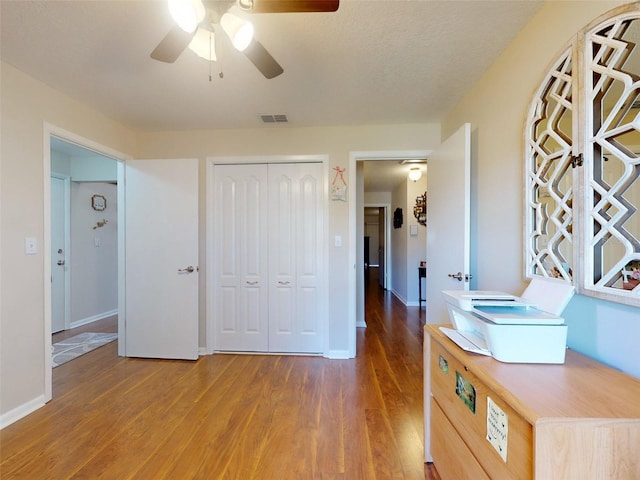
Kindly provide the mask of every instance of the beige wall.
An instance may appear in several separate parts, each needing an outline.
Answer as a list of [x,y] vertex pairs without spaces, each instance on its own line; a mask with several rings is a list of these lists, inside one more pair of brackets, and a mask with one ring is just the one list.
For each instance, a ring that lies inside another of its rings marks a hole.
[[407,294],[408,288],[407,284],[408,234],[412,213],[408,211],[407,206],[408,200],[408,181],[403,181],[396,186],[392,192],[391,212],[392,220],[395,212],[399,207],[402,211],[402,224],[400,228],[393,227],[391,231],[391,242],[392,246],[391,255],[391,261],[393,266],[392,273],[392,291],[403,303],[407,303]]
[[[111,183],[101,182],[71,182],[71,248],[69,257],[71,285],[70,300],[71,328],[113,315],[118,308],[118,253],[117,236],[118,232],[117,213],[117,186]],[[91,206],[91,197],[96,194],[103,195],[107,200],[107,208],[103,211],[95,211]],[[99,228],[98,223],[107,220],[106,224]]]
[[[406,263],[407,287],[406,297],[408,305],[419,305],[419,288],[418,269],[420,262],[426,260],[426,227],[419,224],[413,212],[417,197],[425,193],[427,188],[427,176],[423,174],[421,178],[415,182],[407,179],[407,187],[406,218],[407,227],[405,231],[406,235],[407,249]],[[417,236],[410,236],[410,229],[412,225],[417,227]],[[425,284],[423,280],[423,291]]]
[[[2,63],[1,68],[1,117],[0,234],[0,410],[3,414],[28,402],[34,402],[44,394],[44,263],[43,259],[44,219],[44,192],[43,143],[45,122],[126,153],[134,153],[136,144],[134,133],[92,109]],[[24,255],[24,238],[34,236],[38,242],[38,255]]]

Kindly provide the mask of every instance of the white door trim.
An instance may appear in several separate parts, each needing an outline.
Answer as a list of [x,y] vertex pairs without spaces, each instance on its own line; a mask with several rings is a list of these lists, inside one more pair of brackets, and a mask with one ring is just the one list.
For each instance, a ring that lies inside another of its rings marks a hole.
[[[348,345],[348,353],[350,358],[356,357],[356,330],[357,292],[357,288],[364,288],[357,281],[357,255],[362,252],[357,252],[357,236],[356,221],[357,206],[356,187],[357,183],[356,165],[357,161],[373,161],[415,159],[426,159],[431,152],[430,150],[414,150],[400,151],[395,150],[391,151],[353,151],[349,153],[349,162],[348,189],[349,215],[349,266],[348,283],[349,287],[348,314],[348,330],[349,334]],[[363,299],[364,295],[359,296]]]
[[214,354],[215,327],[214,318],[215,285],[214,270],[215,255],[213,249],[208,247],[215,239],[215,213],[213,208],[209,208],[215,200],[214,165],[233,164],[303,163],[322,163],[324,174],[323,210],[323,230],[324,240],[322,247],[323,263],[322,267],[323,271],[321,282],[321,307],[323,356],[330,356],[328,340],[329,336],[328,295],[328,274],[329,270],[328,257],[328,201],[329,171],[329,156],[325,154],[318,155],[280,155],[258,156],[209,156],[206,160],[205,213],[206,211],[205,230],[206,277],[205,307],[206,315],[205,354]]
[[[44,339],[43,343],[44,357],[44,398],[45,402],[51,401],[52,396],[51,319],[51,225],[51,187],[50,183],[51,171],[51,137],[55,137],[112,158],[118,161],[118,184],[124,185],[124,166],[123,162],[131,157],[123,153],[51,124],[44,121],[43,128],[43,158],[44,226],[42,251],[43,251],[44,274],[43,278],[44,288]],[[124,334],[124,233],[124,188],[118,188],[118,203],[122,208],[118,209],[118,235],[118,307],[119,311],[118,330]],[[118,339],[118,354],[123,356],[124,339]]]
[[[70,216],[71,178],[70,176],[51,172],[50,177],[56,178],[64,181],[64,248],[65,265],[64,272],[64,292],[65,296],[64,301],[64,326],[66,330],[70,328],[70,270],[67,266],[71,266],[70,257],[71,259],[70,250]],[[51,220],[50,215],[48,220]]]

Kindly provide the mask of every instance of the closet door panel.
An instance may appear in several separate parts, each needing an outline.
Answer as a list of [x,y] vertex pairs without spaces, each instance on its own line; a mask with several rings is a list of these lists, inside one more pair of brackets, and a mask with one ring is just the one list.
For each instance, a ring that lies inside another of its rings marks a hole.
[[296,351],[294,340],[295,332],[294,317],[296,309],[295,288],[295,265],[296,247],[295,230],[297,221],[295,213],[295,179],[292,175],[294,170],[291,165],[270,165],[269,172],[269,207],[270,233],[269,238],[270,260],[270,279],[269,324],[270,350],[274,352],[289,352]]
[[322,353],[322,336],[319,322],[320,314],[319,294],[321,273],[321,246],[323,226],[322,164],[282,164],[269,166],[270,226],[270,311],[270,329],[269,342],[271,351],[306,353]]
[[214,205],[216,221],[215,233],[216,269],[215,275],[216,319],[215,349],[225,351],[268,351],[268,290],[266,281],[268,265],[267,250],[267,165],[218,165],[214,169],[216,196]]

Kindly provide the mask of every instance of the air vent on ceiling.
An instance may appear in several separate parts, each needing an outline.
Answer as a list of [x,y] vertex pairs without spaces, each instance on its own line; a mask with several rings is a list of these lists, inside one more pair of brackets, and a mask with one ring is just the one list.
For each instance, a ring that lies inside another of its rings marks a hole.
[[287,114],[261,114],[259,115],[263,123],[288,123],[288,119],[286,115]]

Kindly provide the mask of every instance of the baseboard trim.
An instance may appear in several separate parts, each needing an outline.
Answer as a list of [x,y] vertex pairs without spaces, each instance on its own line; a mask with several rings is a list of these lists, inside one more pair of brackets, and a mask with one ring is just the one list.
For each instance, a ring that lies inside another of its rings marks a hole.
[[352,356],[348,354],[350,353],[346,350],[331,350],[325,355],[325,358],[336,360],[345,359],[350,359],[355,358]]
[[407,306],[407,299],[405,298],[401,295],[394,289],[392,289],[392,294],[406,306]]
[[8,426],[33,412],[45,405],[45,396],[42,395],[13,409],[0,416],[0,430]]
[[70,329],[74,328],[98,321],[118,314],[118,310],[116,309],[110,311],[101,313],[96,315],[75,321],[70,323]]

